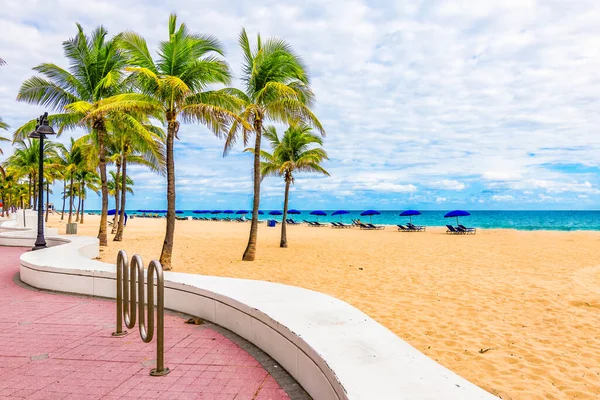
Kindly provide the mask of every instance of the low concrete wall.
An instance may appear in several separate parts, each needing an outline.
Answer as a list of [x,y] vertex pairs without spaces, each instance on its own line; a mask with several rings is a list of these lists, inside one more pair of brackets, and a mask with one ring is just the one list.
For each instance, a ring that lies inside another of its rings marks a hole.
[[[335,298],[306,289],[268,282],[165,272],[165,304],[167,308],[200,317],[224,327],[247,339],[277,360],[305,389],[314,399],[367,399],[495,399],[492,395],[474,385],[427,357],[357,309]],[[54,245],[65,244],[34,252],[22,254],[20,274],[23,281],[37,288],[115,298],[115,265],[91,260],[98,255],[98,239],[85,237],[59,237],[48,240]]]

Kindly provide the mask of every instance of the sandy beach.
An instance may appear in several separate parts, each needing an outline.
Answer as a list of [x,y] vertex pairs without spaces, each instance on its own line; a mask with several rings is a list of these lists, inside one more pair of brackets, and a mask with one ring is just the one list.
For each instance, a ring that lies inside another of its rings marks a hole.
[[[570,232],[494,230],[480,230],[472,236],[449,236],[440,228],[430,228],[424,233],[401,233],[389,226],[383,231],[370,231],[292,226],[288,228],[289,249],[278,248],[280,229],[260,225],[257,258],[255,262],[242,262],[241,257],[247,241],[249,223],[177,221],[173,263],[175,271],[273,281],[319,291],[339,298],[359,308],[424,353],[477,385],[505,399],[596,399],[600,393],[600,232]],[[141,254],[146,263],[160,255],[166,220],[137,218],[129,221],[123,242],[109,242],[109,247],[101,250],[102,261],[115,262],[117,250],[126,249],[130,255]],[[78,226],[79,234],[97,236],[99,216],[85,215],[85,224]],[[53,215],[48,225],[65,233],[65,222]]]

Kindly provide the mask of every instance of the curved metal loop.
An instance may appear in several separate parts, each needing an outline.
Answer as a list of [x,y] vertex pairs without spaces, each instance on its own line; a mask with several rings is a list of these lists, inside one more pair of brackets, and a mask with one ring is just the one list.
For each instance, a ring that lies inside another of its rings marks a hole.
[[[159,261],[153,260],[149,263],[147,279],[145,277],[142,257],[135,254],[129,264],[126,251],[120,250],[117,257],[117,332],[113,333],[114,337],[126,334],[122,330],[122,322],[124,318],[126,326],[130,329],[134,328],[139,317],[139,331],[143,342],[147,343],[151,342],[154,336],[155,319],[154,314],[154,280],[156,274],[157,298],[157,367],[151,371],[151,375],[156,376],[164,375],[169,373],[169,369],[164,367],[164,276],[162,266]],[[147,298],[148,309],[146,310],[146,305],[145,298]],[[143,287],[146,282],[146,289]]]
[[116,271],[116,276],[117,280],[116,285],[117,318],[116,325],[116,331],[111,335],[116,336],[122,336],[127,333],[123,330],[122,322],[123,324],[123,276],[127,274],[128,268],[128,259],[127,254],[124,250],[120,250],[117,256]]
[[[123,302],[123,312],[126,326],[130,329],[134,328],[137,320],[137,313],[138,299],[142,306],[141,310],[143,311],[144,295],[143,281],[144,283],[143,271],[144,271],[142,258],[138,255],[134,255],[129,266],[129,274],[124,273],[123,278],[123,287],[124,291]],[[136,287],[136,281],[140,280],[141,277],[142,286]]]

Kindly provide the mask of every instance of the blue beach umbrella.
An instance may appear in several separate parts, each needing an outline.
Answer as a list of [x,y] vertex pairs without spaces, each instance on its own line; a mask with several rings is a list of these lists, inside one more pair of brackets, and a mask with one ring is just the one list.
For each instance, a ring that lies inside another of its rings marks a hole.
[[416,216],[421,215],[421,212],[420,212],[416,210],[406,210],[399,214],[401,216],[409,216],[410,220],[411,225],[412,223],[412,216]]
[[183,214],[184,212],[185,211],[177,210],[174,212],[177,214]]
[[214,210],[209,213],[214,214],[220,214],[223,212],[219,210]]
[[287,213],[291,215],[298,215],[302,213],[300,211],[295,209],[291,209],[290,211],[289,209]]
[[194,214],[199,214],[206,213],[202,210],[196,210],[192,211]]
[[340,215],[340,221],[342,221],[342,215],[349,214],[349,211],[343,210],[338,210],[333,213],[332,212],[332,216]]
[[321,210],[316,210],[311,212],[310,211],[310,215],[314,215],[317,216],[317,222],[319,216],[325,216],[328,214]]
[[223,213],[226,214],[233,214],[236,212],[232,210],[224,210]]
[[458,226],[459,222],[458,217],[463,216],[469,216],[471,215],[469,212],[461,210],[454,210],[450,212],[449,212],[444,215],[444,218],[447,218],[456,217],[457,223]]
[[249,213],[249,211],[245,210],[240,210],[235,213],[239,215],[244,215]]
[[284,214],[280,211],[278,211],[274,210],[276,211],[271,211],[270,210],[269,215],[278,216],[282,215]]
[[372,216],[375,215],[380,215],[381,213],[375,210],[368,210],[363,212],[359,215],[364,216],[369,216],[370,218],[370,222],[372,222]]
[[[110,216],[114,216],[116,212],[115,208],[110,210],[108,210],[107,215]],[[124,220],[124,225],[126,226],[128,218],[128,217],[127,213],[124,213],[125,221]]]
[[263,211],[259,210],[258,213],[259,215],[263,215],[265,213]]

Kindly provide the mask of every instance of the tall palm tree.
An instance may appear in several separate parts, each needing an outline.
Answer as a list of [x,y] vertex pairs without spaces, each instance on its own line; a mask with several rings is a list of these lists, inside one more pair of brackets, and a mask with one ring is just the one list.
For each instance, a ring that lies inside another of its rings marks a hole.
[[132,32],[126,32],[121,35],[120,45],[128,61],[131,81],[134,82],[139,93],[118,95],[106,100],[93,115],[105,115],[112,112],[145,112],[161,119],[167,126],[166,144],[167,202],[167,221],[165,237],[160,257],[160,261],[166,271],[171,268],[175,222],[175,203],[176,199],[174,159],[174,140],[177,136],[181,121],[202,123],[218,135],[225,133],[236,118],[241,105],[240,100],[227,89],[212,90],[208,87],[215,84],[227,84],[231,80],[228,64],[220,58],[224,53],[220,42],[212,36],[190,34],[185,24],[177,25],[177,16],[171,13],[169,20],[169,39],[159,44],[158,58],[154,60],[151,56],[144,37]]
[[121,190],[118,222],[114,241],[121,241],[123,236],[125,215],[128,179],[127,170],[128,164],[145,166],[154,172],[164,175],[165,170],[164,131],[160,128],[147,124],[145,130],[133,130],[129,129],[128,124],[124,123],[119,131],[114,137],[118,150],[119,149],[121,172]]
[[57,147],[59,152],[59,157],[64,161],[64,167],[65,179],[69,179],[69,186],[64,195],[69,195],[69,210],[68,223],[72,223],[73,203],[75,192],[75,181],[76,175],[81,169],[85,167],[85,158],[82,152],[82,149],[73,138],[71,138],[68,147],[60,143],[57,143]]
[[15,142],[15,149],[12,155],[7,158],[4,165],[12,167],[19,178],[26,178],[28,187],[28,204],[38,204],[35,200],[36,196],[36,185],[35,185],[38,167],[39,141],[33,141],[28,139]]
[[[107,39],[107,31],[101,26],[95,29],[90,36],[86,36],[81,26],[77,24],[78,31],[75,37],[63,42],[64,53],[69,63],[69,69],[66,70],[52,63],[45,63],[32,68],[42,76],[35,76],[23,82],[18,94],[17,100],[49,107],[61,114],[51,116],[50,122],[58,125],[63,129],[71,129],[77,127],[83,127],[97,134],[98,154],[98,166],[101,178],[102,208],[98,238],[101,246],[107,246],[107,221],[108,199],[105,146],[105,140],[110,124],[110,115],[98,114],[89,118],[90,113],[98,107],[98,102],[119,92],[122,88],[124,59],[117,45],[118,37]],[[35,126],[35,119],[19,128],[15,133],[18,138],[32,131]]]
[[93,170],[89,168],[83,168],[78,172],[77,176],[79,184],[79,190],[81,202],[81,210],[80,223],[84,224],[85,204],[85,200],[87,197],[87,191],[88,189],[100,196],[100,183],[101,183],[99,174]]
[[245,85],[244,93],[238,91],[238,95],[244,102],[244,108],[240,115],[240,119],[247,122],[251,130],[236,121],[230,129],[225,145],[224,154],[227,154],[236,141],[241,130],[244,145],[248,144],[250,133],[255,134],[253,174],[254,190],[252,220],[248,243],[242,260],[251,261],[255,260],[258,226],[258,214],[260,198],[260,184],[261,180],[260,167],[261,141],[263,125],[267,120],[285,123],[300,121],[316,128],[323,136],[325,132],[316,116],[310,110],[314,97],[310,87],[309,77],[303,62],[286,41],[271,37],[263,42],[259,34],[254,49],[250,44],[246,31],[243,29],[238,40],[244,55],[242,69],[242,80]]
[[[329,176],[328,172],[320,164],[328,158],[326,151],[318,147],[313,148],[311,145],[323,146],[322,138],[312,133],[310,127],[302,124],[291,126],[285,131],[281,141],[274,126],[270,126],[266,128],[263,135],[270,142],[272,153],[261,151],[261,177],[274,176],[284,177],[285,189],[284,206],[281,230],[280,248],[287,248],[286,220],[287,216],[290,185],[294,183],[294,173],[299,172],[315,172]],[[245,151],[254,152],[254,148],[250,148]]]
[[[119,210],[119,200],[122,193],[122,181],[121,176],[114,171],[109,171],[110,178],[108,182],[109,195],[113,196],[115,200],[115,214],[117,214]],[[135,184],[131,177],[126,177],[125,188],[125,192],[132,194],[134,193],[131,187]]]

